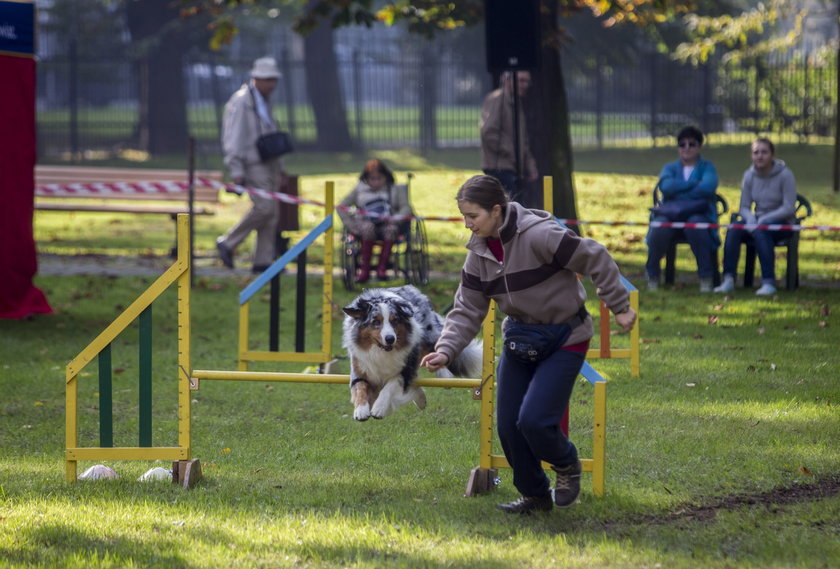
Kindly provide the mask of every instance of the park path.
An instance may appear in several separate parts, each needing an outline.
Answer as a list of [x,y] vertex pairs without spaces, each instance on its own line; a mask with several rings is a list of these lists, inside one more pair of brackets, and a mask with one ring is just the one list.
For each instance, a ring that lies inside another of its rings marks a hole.
[[[80,275],[119,276],[159,276],[173,263],[171,258],[159,256],[126,256],[89,254],[69,255],[62,255],[51,253],[38,253],[38,274],[45,276]],[[200,258],[194,260],[194,272],[197,277],[227,278],[232,277],[240,278],[252,276],[250,266],[244,263],[232,270],[222,266],[216,257]],[[307,274],[322,274],[322,266],[311,266],[307,268]],[[446,273],[431,271],[430,278],[457,277]],[[293,262],[287,269],[291,275],[296,273],[296,266]],[[341,278],[341,269],[337,266],[334,271],[335,278]],[[399,286],[403,281],[397,280],[393,286]]]
[[[127,276],[160,276],[171,264],[173,260],[167,257],[125,256],[87,254],[75,255],[62,255],[47,253],[38,253],[38,274],[51,276],[72,275]],[[245,276],[250,275],[250,266],[243,266],[233,270],[223,267],[215,258],[209,259],[196,259],[194,264],[196,275],[200,276],[215,277]]]

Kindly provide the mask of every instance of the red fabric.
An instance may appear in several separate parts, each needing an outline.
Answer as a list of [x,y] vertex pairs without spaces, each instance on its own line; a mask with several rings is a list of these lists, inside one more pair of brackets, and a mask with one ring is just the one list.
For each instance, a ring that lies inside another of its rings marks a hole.
[[491,251],[498,261],[502,262],[504,259],[504,252],[501,240],[500,239],[488,237],[486,240],[487,245],[490,251]]
[[[562,350],[584,353],[588,352],[590,341],[586,340],[577,344],[561,347]],[[560,428],[564,435],[568,438],[569,428],[569,408],[567,407],[560,422]]]
[[575,344],[561,347],[562,350],[570,351],[574,352],[583,353],[588,352],[590,340],[585,340],[585,341]]
[[37,271],[37,262],[33,230],[34,172],[36,152],[35,127],[35,60],[30,58],[0,55],[0,75],[3,79],[3,87],[0,91],[0,186],[0,276],[0,318],[19,319],[38,313],[48,314],[53,312],[44,294],[31,283]]

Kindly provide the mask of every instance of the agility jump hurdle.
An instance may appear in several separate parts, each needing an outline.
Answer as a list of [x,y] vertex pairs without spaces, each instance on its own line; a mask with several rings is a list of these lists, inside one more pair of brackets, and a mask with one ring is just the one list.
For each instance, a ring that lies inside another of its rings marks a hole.
[[[250,361],[299,362],[316,363],[320,365],[322,372],[325,365],[332,360],[332,345],[331,302],[333,297],[334,209],[334,182],[328,180],[325,185],[325,218],[299,242],[282,255],[240,293],[238,367],[239,371],[246,371]],[[249,350],[250,301],[258,291],[281,272],[292,260],[305,253],[306,249],[321,235],[324,235],[324,270],[322,304],[322,325],[321,348],[319,352],[308,352],[302,351],[288,352]]]
[[[66,367],[66,479],[75,482],[78,460],[173,460],[178,481],[189,487],[201,475],[198,460],[192,458],[190,431],[190,391],[198,389],[201,380],[268,381],[307,383],[327,383],[348,385],[348,375],[209,370],[193,370],[191,362],[190,305],[190,281],[191,269],[188,252],[189,216],[181,215],[178,220],[178,257],[175,263]],[[178,445],[174,447],[152,447],[151,442],[151,303],[176,281],[178,285]],[[110,395],[110,343],[139,316],[141,325],[141,365],[140,444],[136,447],[114,447],[111,436],[113,420]],[[494,405],[495,311],[493,307],[483,324],[484,358],[482,377],[475,379],[420,378],[417,385],[428,387],[459,387],[472,389],[474,398],[481,400],[479,434],[479,466],[472,470],[467,486],[467,496],[493,490],[496,468],[510,467],[502,455],[492,455]],[[326,362],[330,359],[331,325],[328,316],[331,311],[331,288],[325,287],[324,309],[326,328],[322,336],[325,342],[321,352],[310,354],[272,352],[265,354],[243,350],[243,345],[247,347],[247,304],[252,295],[295,256],[293,249],[272,265],[271,269],[240,295],[240,319],[245,313],[245,320],[240,322],[240,366],[246,361],[314,361]],[[100,447],[78,447],[77,395],[78,377],[85,366],[98,355],[100,372]],[[606,399],[606,381],[586,363],[582,375],[595,387],[595,412],[593,434],[593,459],[581,459],[583,470],[593,473],[592,487],[594,495],[603,496],[605,483]],[[333,184],[326,185],[329,215],[301,242],[308,246],[321,234],[331,235],[332,224]],[[332,251],[331,240],[325,242],[325,250]],[[332,283],[330,270],[324,278]],[[190,469],[198,476],[190,480]],[[331,264],[331,254],[324,259]]]
[[[65,474],[68,481],[76,481],[78,460],[170,460],[176,463],[175,471],[182,474],[192,470],[190,440],[190,404],[189,371],[191,367],[190,312],[190,276],[189,215],[179,214],[177,220],[178,255],[174,264],[129,306],[75,358],[66,367],[66,429]],[[174,447],[152,447],[152,304],[172,283],[177,283],[178,305],[178,445]],[[137,447],[114,447],[113,442],[111,343],[138,318],[139,320],[139,442]],[[78,444],[78,388],[79,376],[88,364],[98,358],[99,378],[99,446],[82,448]],[[190,485],[201,475],[198,470],[187,480]]]

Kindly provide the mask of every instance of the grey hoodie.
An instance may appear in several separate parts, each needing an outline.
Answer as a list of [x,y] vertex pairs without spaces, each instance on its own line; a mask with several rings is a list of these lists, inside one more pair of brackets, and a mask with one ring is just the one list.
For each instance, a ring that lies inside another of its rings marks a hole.
[[[796,185],[794,175],[782,160],[775,159],[770,171],[766,176],[762,176],[753,166],[745,171],[742,181],[742,189],[739,211],[746,223],[767,223],[771,221],[778,223],[795,223]],[[755,203],[755,212],[751,210]]]

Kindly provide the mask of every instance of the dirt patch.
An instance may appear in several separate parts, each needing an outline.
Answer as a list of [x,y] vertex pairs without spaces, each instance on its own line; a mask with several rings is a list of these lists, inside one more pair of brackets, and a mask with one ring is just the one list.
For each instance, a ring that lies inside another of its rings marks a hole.
[[840,473],[819,480],[814,484],[796,484],[789,486],[775,488],[767,491],[750,494],[739,494],[723,497],[705,504],[689,505],[680,508],[672,512],[663,514],[639,516],[628,520],[604,524],[608,527],[614,527],[641,524],[665,524],[682,521],[704,521],[712,519],[721,511],[732,511],[746,506],[751,507],[757,506],[764,507],[780,506],[819,500],[834,496],[840,493]]

